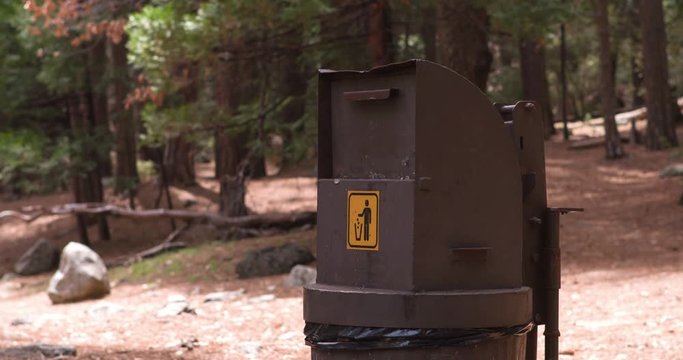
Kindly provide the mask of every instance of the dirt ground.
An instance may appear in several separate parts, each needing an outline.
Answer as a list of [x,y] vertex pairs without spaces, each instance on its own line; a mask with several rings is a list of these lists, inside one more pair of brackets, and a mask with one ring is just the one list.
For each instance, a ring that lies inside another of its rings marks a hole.
[[[683,359],[680,349],[683,341],[683,207],[676,204],[683,190],[682,178],[659,178],[658,172],[672,161],[669,152],[648,152],[639,147],[626,145],[628,157],[618,161],[604,161],[602,148],[567,152],[565,144],[555,141],[546,145],[548,192],[551,207],[585,207],[585,213],[567,215],[562,218],[563,275],[561,297],[561,350],[563,359]],[[0,282],[0,348],[33,343],[68,344],[77,348],[81,359],[306,359],[310,350],[303,344],[302,290],[282,288],[283,275],[247,281],[237,280],[233,274],[227,274],[218,281],[119,281],[105,299],[55,306],[51,305],[43,289],[49,274]],[[315,209],[315,181],[309,178],[277,178],[250,183],[248,200],[251,207],[261,212]],[[48,236],[59,245],[75,239],[71,219],[43,218],[30,227],[14,221],[0,224],[0,273],[10,270],[14,261],[37,237]],[[118,219],[113,221],[114,239],[108,242],[94,241],[94,248],[107,259],[149,247],[157,243],[171,231],[168,224],[144,224]],[[175,203],[197,209],[211,209],[218,188],[206,177],[196,187],[174,190]],[[156,313],[173,293],[185,295],[198,314],[183,314],[170,318],[157,318]],[[14,208],[32,203],[59,203],[68,201],[68,195],[59,194],[0,204],[1,208]],[[232,301],[203,303],[204,296],[211,291],[245,289],[244,293]],[[219,236],[203,228],[185,235],[184,240],[199,243],[215,240]],[[267,246],[269,239],[235,241],[238,248]],[[304,231],[291,236],[312,239],[314,233]],[[181,346],[190,343],[194,349]]]

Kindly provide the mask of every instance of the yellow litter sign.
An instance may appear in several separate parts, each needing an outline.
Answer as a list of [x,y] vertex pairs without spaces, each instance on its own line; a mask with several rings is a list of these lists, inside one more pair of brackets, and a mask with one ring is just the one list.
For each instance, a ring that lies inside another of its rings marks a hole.
[[380,191],[354,191],[352,190],[347,192],[347,249],[362,250],[368,250],[379,251],[379,211]]

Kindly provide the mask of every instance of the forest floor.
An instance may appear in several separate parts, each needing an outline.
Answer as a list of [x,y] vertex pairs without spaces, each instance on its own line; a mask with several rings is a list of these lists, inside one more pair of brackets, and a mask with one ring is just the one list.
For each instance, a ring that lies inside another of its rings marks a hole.
[[[52,306],[44,292],[49,275],[16,278],[0,282],[0,348],[35,343],[75,345],[81,359],[306,359],[310,350],[303,344],[302,290],[283,287],[284,275],[250,280],[237,280],[233,266],[248,250],[292,241],[314,248],[315,230],[302,230],[280,235],[227,242],[211,228],[194,227],[180,238],[197,246],[129,266],[111,269],[112,293],[104,299]],[[585,208],[585,212],[562,217],[563,274],[561,296],[561,351],[563,359],[680,359],[683,333],[683,207],[676,205],[683,190],[682,178],[660,178],[658,172],[671,162],[683,162],[683,158],[672,159],[671,152],[649,152],[638,146],[626,145],[627,158],[617,161],[604,160],[602,147],[578,151],[566,151],[566,144],[551,140],[546,147],[549,206]],[[315,209],[315,180],[308,177],[279,177],[250,182],[248,204],[256,213]],[[46,237],[61,245],[76,238],[72,218],[45,217],[28,226],[16,221],[0,223],[0,274],[9,271],[16,258],[39,237]],[[171,231],[169,223],[137,222],[116,218],[112,221],[113,239],[107,242],[95,240],[92,247],[107,260],[148,248],[161,241]],[[218,187],[208,176],[209,166],[199,172],[205,175],[195,187],[173,189],[175,203],[195,210],[214,210]],[[197,313],[160,318],[155,315],[166,303],[169,295],[183,294]],[[0,203],[2,209],[32,204],[46,205],[70,202],[67,193]],[[212,291],[239,290],[231,301],[203,303],[204,296]],[[151,184],[141,192],[141,206],[149,206],[155,191]]]

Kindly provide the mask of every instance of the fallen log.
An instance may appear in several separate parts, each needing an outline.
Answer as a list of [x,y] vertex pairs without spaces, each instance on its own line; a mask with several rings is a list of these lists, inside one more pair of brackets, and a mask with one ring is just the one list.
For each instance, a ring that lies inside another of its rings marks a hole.
[[[599,137],[589,138],[581,140],[576,140],[571,142],[568,147],[569,150],[580,150],[593,148],[603,146],[605,142],[604,135]],[[620,134],[621,142],[624,143],[629,143],[630,137],[624,134]]]
[[135,210],[104,203],[71,203],[47,208],[41,207],[26,208],[20,211],[12,210],[0,211],[0,220],[7,219],[18,219],[27,223],[31,223],[42,216],[55,215],[59,216],[70,215],[102,215],[144,220],[175,219],[196,224],[210,224],[220,228],[274,228],[289,229],[308,224],[314,224],[316,220],[316,212],[304,212],[288,214],[258,214],[236,217],[228,217],[213,213],[184,210],[155,209],[141,210]]

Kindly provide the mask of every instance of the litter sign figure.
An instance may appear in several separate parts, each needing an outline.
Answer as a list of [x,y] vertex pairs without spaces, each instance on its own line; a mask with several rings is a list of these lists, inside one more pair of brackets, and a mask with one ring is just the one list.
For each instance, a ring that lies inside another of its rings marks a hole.
[[362,212],[358,214],[358,217],[362,217],[363,219],[363,239],[364,241],[368,241],[370,237],[369,232],[369,227],[372,222],[372,211],[369,207],[369,201],[365,199],[364,205],[365,203],[365,207]]

